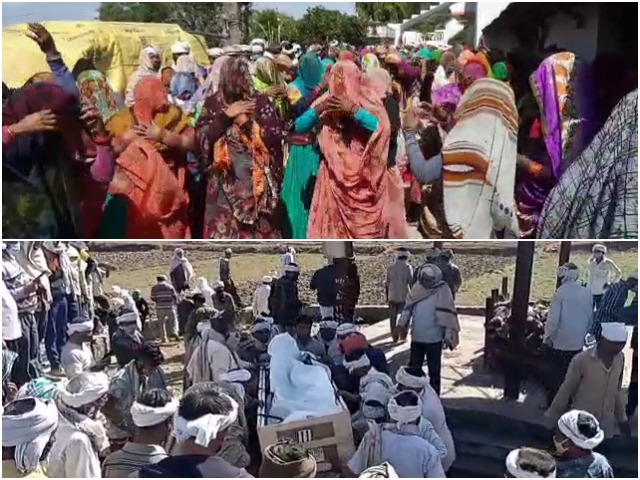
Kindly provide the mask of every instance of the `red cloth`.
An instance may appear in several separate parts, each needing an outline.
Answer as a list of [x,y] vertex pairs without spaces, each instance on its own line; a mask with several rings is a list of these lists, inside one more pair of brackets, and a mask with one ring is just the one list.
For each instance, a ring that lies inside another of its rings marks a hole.
[[339,341],[338,347],[341,352],[344,356],[347,356],[353,352],[360,350],[366,350],[369,346],[367,338],[363,334],[356,332],[351,334],[347,337]]

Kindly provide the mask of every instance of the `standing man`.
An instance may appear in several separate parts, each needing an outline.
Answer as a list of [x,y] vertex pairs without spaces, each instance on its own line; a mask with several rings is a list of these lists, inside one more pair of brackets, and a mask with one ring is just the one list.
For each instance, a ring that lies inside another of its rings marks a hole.
[[581,352],[593,318],[593,305],[591,291],[578,282],[579,274],[577,266],[572,263],[567,263],[559,269],[558,276],[562,283],[556,292],[550,307],[545,329],[544,343],[549,346],[550,363],[554,368],[549,376],[548,393],[548,402],[551,403],[564,379],[570,363],[574,356]]
[[270,276],[264,276],[261,285],[257,287],[253,294],[252,311],[254,320],[264,314],[270,314],[269,299],[271,295],[271,286],[274,279]]
[[453,252],[448,249],[442,251],[437,263],[443,274],[443,281],[449,285],[454,299],[462,284],[462,280],[460,271],[457,265],[453,261]]
[[638,284],[638,272],[636,271],[625,280],[622,280],[613,284],[606,289],[599,306],[595,314],[595,321],[592,327],[591,332],[597,339],[600,334],[601,325],[608,322],[621,323],[632,325],[637,325],[638,312],[637,307],[637,302],[633,302],[629,307],[625,307],[630,291],[637,296]]
[[238,294],[234,283],[231,275],[230,264],[230,260],[232,256],[232,250],[229,248],[225,250],[224,255],[220,260],[219,265],[219,279],[223,284],[225,291],[229,293],[233,298],[233,300],[238,308],[242,308],[242,304]]
[[145,330],[146,321],[150,312],[149,311],[149,306],[147,302],[142,295],[140,290],[137,289],[132,292],[132,297],[135,303],[139,316],[141,324],[141,329],[143,333]]
[[397,342],[400,338],[396,326],[397,319],[404,309],[405,301],[412,283],[413,275],[413,269],[408,262],[409,256],[408,250],[404,248],[399,248],[396,252],[396,257],[394,263],[388,267],[387,272],[385,286],[386,295],[389,306],[390,329],[393,342]]
[[236,305],[231,294],[226,291],[224,283],[220,281],[214,285],[213,304],[214,309],[223,312],[225,320],[231,321],[233,323],[235,321]]
[[172,68],[175,70],[177,62],[180,57],[184,55],[190,55],[191,51],[190,45],[187,42],[179,41],[172,45],[171,50],[173,62]]
[[597,244],[593,246],[591,259],[589,259],[588,280],[587,286],[591,291],[593,298],[593,303],[596,311],[599,307],[606,289],[609,285],[618,281],[621,277],[621,272],[619,268],[611,259],[606,256],[607,248],[603,245]]
[[[18,336],[18,326],[15,322],[15,318],[10,311],[6,331],[4,327],[4,317],[5,313],[3,307],[3,340],[7,342],[7,347],[19,355],[14,368],[16,384],[19,388],[34,377],[30,373],[33,367],[38,365],[39,340],[38,335],[38,327],[35,312],[38,305],[37,293],[38,283],[21,268],[15,257],[20,248],[20,242],[9,242],[2,244],[2,273],[3,281],[10,295],[16,303],[20,334]],[[5,335],[11,338],[9,342],[5,340]]]
[[285,267],[283,276],[276,281],[273,299],[273,307],[272,312],[276,325],[283,327],[290,326],[300,313],[302,304],[299,298],[298,286],[299,268],[297,264],[290,264]]
[[167,343],[170,337],[176,340],[178,339],[177,308],[178,296],[175,289],[167,280],[166,275],[159,275],[157,278],[157,283],[152,287],[150,297],[152,301],[156,304],[156,314],[160,325],[163,343]]
[[326,265],[315,271],[310,282],[310,289],[317,292],[317,299],[319,306],[321,319],[334,318],[334,309],[337,295],[336,280],[336,270],[334,262],[330,259],[326,259]]
[[621,397],[621,386],[624,367],[624,356],[622,352],[628,339],[628,334],[625,325],[621,323],[603,323],[602,328],[602,336],[596,345],[576,355],[571,362],[565,378],[547,413],[549,420],[554,423],[568,410],[583,410],[594,415],[603,429],[607,438],[616,436],[620,430],[629,431],[628,421]]

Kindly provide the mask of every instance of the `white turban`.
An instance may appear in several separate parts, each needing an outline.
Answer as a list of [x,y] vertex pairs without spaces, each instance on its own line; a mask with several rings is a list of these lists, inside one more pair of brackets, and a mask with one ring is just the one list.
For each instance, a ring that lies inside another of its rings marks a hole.
[[358,478],[400,478],[395,470],[392,465],[387,462],[385,462],[380,465],[369,468],[363,471]]
[[337,329],[339,325],[337,321],[333,320],[323,320],[319,322],[319,328],[322,329],[333,329],[337,330]]
[[208,414],[194,420],[189,421],[177,414],[174,419],[174,428],[173,435],[178,442],[185,442],[193,437],[195,443],[203,447],[207,447],[217,436],[220,432],[230,427],[236,420],[238,416],[238,406],[237,402],[225,394],[232,406],[232,410],[228,415]]
[[264,276],[262,280],[262,283],[265,284],[271,284],[273,281],[273,277],[269,276]]
[[267,43],[265,39],[256,38],[251,41],[251,45],[260,45],[265,46]]
[[387,408],[390,419],[394,420],[398,428],[400,428],[404,425],[410,424],[419,419],[422,413],[422,402],[419,396],[414,392],[409,392],[414,395],[417,401],[417,404],[412,406],[406,406],[402,407],[398,405],[396,400],[398,396],[407,394],[407,392],[401,392],[390,398]]
[[15,447],[14,458],[17,469],[24,474],[31,473],[38,465],[45,448],[58,425],[58,411],[53,401],[46,402],[36,398],[16,400],[16,402],[34,401],[35,405],[31,411],[22,414],[12,415],[2,414],[2,447]]
[[269,325],[270,326],[272,326],[274,322],[274,320],[272,317],[262,316],[258,316],[255,321],[257,323],[265,323]]
[[335,333],[339,336],[345,336],[350,334],[355,333],[358,331],[356,325],[355,325],[351,323],[341,323],[337,328],[337,332]]
[[406,387],[413,389],[421,389],[426,387],[429,383],[428,377],[419,377],[411,375],[407,372],[407,366],[401,366],[396,373],[396,382]]
[[119,325],[124,325],[128,324],[137,323],[138,319],[138,315],[134,312],[128,312],[121,315],[116,318],[116,324]]
[[287,272],[299,273],[300,271],[298,265],[291,263],[284,266],[284,271]]
[[251,330],[251,334],[257,333],[263,331],[271,331],[272,326],[268,323],[263,321],[257,321],[252,325]]
[[[75,409],[88,405],[100,399],[108,392],[110,383],[107,374],[100,372],[84,372],[69,382],[59,389],[59,396],[61,401],[66,405]],[[69,391],[69,385],[73,382],[81,382],[85,383],[81,387],[78,393],[73,393]]]
[[191,50],[190,45],[186,42],[179,41],[175,43],[174,43],[171,48],[171,53],[176,55],[185,54],[189,54]]
[[176,400],[172,400],[162,407],[152,407],[136,402],[134,402],[131,408],[131,413],[134,424],[138,427],[143,428],[158,425],[162,423],[171,417],[173,417],[178,410],[179,404]]
[[624,323],[607,323],[601,323],[602,329],[602,337],[612,342],[627,342],[628,338],[628,333],[626,327]]
[[395,254],[395,258],[398,259],[402,257],[403,258],[408,259],[410,256],[410,252],[407,250],[396,250]]
[[243,383],[247,382],[251,380],[251,374],[248,370],[244,369],[235,369],[221,375],[220,380],[231,383]]
[[91,320],[87,320],[83,322],[69,323],[67,329],[68,335],[70,336],[76,333],[88,333],[93,331],[94,327],[94,322]]
[[240,46],[239,44],[240,51],[243,53],[250,53],[252,52],[252,48],[250,45],[242,44]]
[[222,281],[218,281],[213,285],[214,290],[223,289],[224,289],[224,283]]
[[[558,422],[558,429],[577,446],[585,450],[594,450],[604,439],[604,433],[595,417],[591,414],[585,411],[576,410],[572,410],[561,416]],[[578,422],[580,416],[589,416],[598,428],[596,435],[591,438],[587,438],[579,431]]]
[[263,46],[259,44],[256,44],[251,46],[251,53],[255,54],[259,54],[263,52],[264,50]]
[[224,55],[224,50],[221,48],[212,48],[207,50],[207,55],[211,58],[216,58],[220,57]]
[[562,283],[577,281],[579,276],[578,268],[571,268],[567,265],[562,265],[558,270],[558,277],[564,282]]
[[608,253],[607,252],[607,247],[601,244],[597,244],[593,246],[592,251],[593,253],[600,252],[604,254]]
[[344,365],[350,373],[357,369],[366,367],[370,367],[371,365],[370,361],[368,357],[365,352],[360,358],[350,362],[344,359]]
[[507,472],[515,478],[556,478],[556,471],[551,472],[547,477],[543,477],[539,474],[535,472],[522,470],[518,464],[520,452],[520,449],[517,449],[510,452],[507,457],[505,462],[506,466]]

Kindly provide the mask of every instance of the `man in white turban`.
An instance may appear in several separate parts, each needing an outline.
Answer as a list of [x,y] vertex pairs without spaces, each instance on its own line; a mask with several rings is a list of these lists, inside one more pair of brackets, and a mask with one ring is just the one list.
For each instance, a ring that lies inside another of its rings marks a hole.
[[595,244],[592,249],[592,255],[588,262],[588,270],[587,285],[593,297],[593,305],[598,310],[604,294],[608,286],[620,280],[621,276],[621,270],[607,255],[607,246],[600,244]]
[[171,50],[173,62],[172,68],[176,69],[175,68],[179,58],[184,55],[190,55],[191,51],[190,45],[187,42],[179,41],[172,45]]
[[159,462],[168,456],[163,446],[165,445],[171,434],[173,418],[178,409],[178,402],[172,399],[170,395],[166,390],[158,389],[151,389],[142,392],[131,408],[131,414],[137,430],[134,438],[125,444],[122,449],[109,455],[103,463],[104,478],[126,478],[138,473],[140,469]]
[[579,274],[578,267],[572,263],[568,263],[559,268],[558,274],[561,284],[555,294],[551,304],[545,325],[544,343],[549,346],[548,353],[550,364],[554,366],[553,371],[548,376],[547,395],[549,405],[550,404],[563,381],[567,371],[569,364],[573,357],[582,351],[585,340],[593,319],[593,303],[590,290],[579,283]]
[[272,276],[263,276],[261,284],[254,290],[252,305],[252,312],[255,319],[262,315],[270,313],[269,301],[273,280]]
[[524,447],[510,452],[505,461],[506,471],[505,478],[554,478],[557,476],[556,471],[556,462],[553,456],[544,451],[526,447]]
[[355,476],[359,476],[362,472],[371,467],[387,462],[394,468],[400,478],[446,478],[441,462],[440,456],[435,447],[419,435],[419,424],[422,408],[420,398],[415,392],[405,391],[394,395],[390,400],[387,407],[390,423],[384,425],[370,424],[370,429],[365,436],[353,457],[348,462],[347,467]]
[[605,456],[594,451],[604,439],[605,435],[596,418],[588,412],[576,410],[572,410],[562,415],[558,422],[554,438],[557,461],[557,477],[562,478],[614,478],[613,470]]
[[109,387],[109,380],[106,374],[85,372],[80,374],[59,389],[56,404],[60,417],[60,422],[51,452],[48,473],[50,478],[101,478],[101,469],[100,458],[109,447],[109,442],[106,430],[102,421],[98,417],[106,399]]
[[55,404],[51,401],[46,402],[36,398],[25,398],[11,402],[4,406],[2,417],[2,451],[3,455],[2,472],[4,478],[36,477],[45,478],[44,464],[45,466],[55,437],[54,434],[58,426],[58,412]]
[[570,408],[589,412],[595,416],[601,426],[607,438],[617,435],[621,429],[625,431],[629,431],[629,425],[622,398],[621,385],[620,379],[624,369],[624,356],[622,352],[628,340],[628,333],[624,324],[618,323],[603,323],[602,328],[602,335],[600,341],[594,346],[585,350],[574,357],[570,364],[564,380],[547,413],[549,421],[554,423]]
[[94,322],[88,318],[78,317],[73,322],[68,324],[67,331],[69,336],[67,342],[62,350],[60,359],[62,368],[68,380],[71,380],[83,372],[87,372],[95,363],[91,347],[92,336],[94,327]]
[[225,51],[221,48],[217,47],[215,48],[211,48],[207,50],[207,54],[210,62],[212,64],[218,58],[223,56]]
[[397,391],[403,391],[412,390],[420,396],[422,408],[422,416],[425,421],[420,426],[424,438],[432,443],[437,447],[438,442],[433,440],[434,436],[429,427],[432,426],[436,434],[442,441],[445,447],[445,455],[442,460],[443,467],[445,472],[449,470],[455,461],[456,453],[454,441],[450,430],[448,426],[444,409],[440,398],[430,385],[428,380],[422,368],[416,367],[408,367],[404,366],[399,368],[396,373]]

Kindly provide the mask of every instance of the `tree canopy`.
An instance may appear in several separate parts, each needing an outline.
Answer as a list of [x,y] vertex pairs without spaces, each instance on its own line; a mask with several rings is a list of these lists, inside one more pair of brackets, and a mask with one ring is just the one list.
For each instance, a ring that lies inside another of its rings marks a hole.
[[321,6],[311,8],[307,9],[306,13],[298,22],[298,37],[299,41],[309,44],[310,43],[337,40],[350,43],[356,45],[362,44],[366,38],[366,23],[356,16],[348,15],[338,11],[333,10],[329,10]]
[[275,10],[268,9],[269,10],[254,11],[251,16],[250,27],[250,37],[255,38],[263,38],[270,44],[276,44],[286,40],[293,41],[298,38],[298,23],[294,17],[279,12]]
[[422,10],[426,10],[432,5],[437,5],[439,2],[356,2],[356,12],[359,17],[368,22],[377,23],[399,23],[406,19],[410,19],[413,14],[418,14]]

